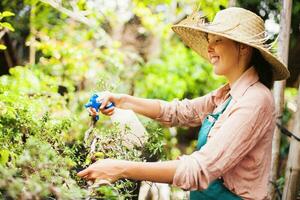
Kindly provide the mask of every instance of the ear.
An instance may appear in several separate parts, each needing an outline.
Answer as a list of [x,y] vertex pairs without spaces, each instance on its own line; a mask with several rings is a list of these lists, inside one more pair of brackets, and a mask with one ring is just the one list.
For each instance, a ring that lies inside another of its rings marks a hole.
[[245,44],[240,43],[239,47],[240,49],[240,53],[243,55],[249,55],[250,54],[251,56],[253,49],[254,48],[250,46]]

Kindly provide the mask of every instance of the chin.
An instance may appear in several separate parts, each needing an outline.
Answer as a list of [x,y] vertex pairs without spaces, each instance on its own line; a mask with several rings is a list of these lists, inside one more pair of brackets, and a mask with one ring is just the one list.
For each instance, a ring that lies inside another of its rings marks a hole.
[[217,65],[213,65],[213,69],[215,74],[218,75],[223,75],[222,71],[220,69]]

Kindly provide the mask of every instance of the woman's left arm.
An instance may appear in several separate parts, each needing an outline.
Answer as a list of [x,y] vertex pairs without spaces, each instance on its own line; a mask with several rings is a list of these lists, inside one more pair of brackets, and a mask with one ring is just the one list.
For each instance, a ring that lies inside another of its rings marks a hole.
[[110,182],[114,182],[120,179],[124,178],[134,180],[142,180],[154,182],[167,183],[172,183],[175,172],[179,163],[179,160],[158,162],[138,162],[121,160],[105,159],[104,160],[100,160],[93,164],[84,170],[78,173],[78,177],[79,176],[88,180],[104,179]]

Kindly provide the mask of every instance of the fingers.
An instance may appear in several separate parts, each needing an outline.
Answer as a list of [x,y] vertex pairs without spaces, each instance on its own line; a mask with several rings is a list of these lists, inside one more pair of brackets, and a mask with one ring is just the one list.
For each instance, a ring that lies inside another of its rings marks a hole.
[[111,102],[114,103],[115,103],[115,98],[113,93],[106,91],[104,92],[102,92],[97,99],[98,102],[101,102],[100,110],[103,110],[109,106]]
[[91,107],[87,108],[87,110],[90,116],[94,116],[93,117],[97,115],[98,114],[96,110],[97,109],[95,109]]
[[91,180],[94,181],[97,177],[97,175],[94,171],[94,170],[89,167],[87,168],[86,169],[81,171],[78,173],[77,174],[78,176],[87,180]]
[[[100,110],[102,114],[103,113],[105,115],[106,115],[110,116],[114,114],[114,112],[115,108],[113,107],[106,109],[105,108]],[[88,109],[87,107],[87,110],[89,114],[89,115],[94,117],[99,114],[94,108],[89,107]]]
[[89,175],[90,171],[90,169],[88,168],[85,169],[77,173],[77,175],[83,178],[87,177]]
[[83,177],[84,179],[93,181],[93,183],[96,179],[96,174],[91,172],[92,173],[90,173]]
[[99,160],[85,169],[76,174],[83,179],[94,181],[101,180],[100,184],[107,184],[112,183],[116,181],[121,177],[119,171],[116,171],[114,165],[118,165],[119,164],[115,161],[110,159],[107,159],[103,160]]
[[101,113],[102,113],[109,116],[113,114],[115,109],[116,108],[112,107],[107,109],[103,108],[102,109],[100,108]]
[[76,174],[80,177],[84,179],[89,180],[95,181],[98,178],[100,178],[99,174],[96,172],[95,171],[95,170],[90,167],[86,168],[86,169],[81,171],[78,173]]
[[104,97],[101,102],[100,110],[103,110],[107,105],[109,101],[110,100],[106,97]]
[[[89,115],[94,117],[100,114],[99,113],[99,112],[103,113],[105,115],[106,115],[110,116],[114,114],[114,112],[115,106],[111,106],[112,104],[110,103],[115,101],[111,99],[113,99],[114,98],[112,93],[105,91],[106,92],[102,92],[96,100],[99,103],[101,103],[101,105],[98,112],[93,108],[91,107],[87,108]],[[109,108],[106,107],[109,106]]]
[[111,112],[107,113],[108,116],[110,116],[114,114],[114,108]]
[[111,178],[107,177],[101,177],[98,175],[96,174],[98,173],[89,172],[88,174],[84,176],[79,176],[87,180],[90,180],[94,182],[94,184],[99,185],[97,186],[102,185],[108,185],[116,181],[117,180],[112,180]]
[[97,170],[96,171],[96,166],[100,164],[100,161],[98,161],[96,162],[85,169],[77,173],[77,175],[83,178],[88,180],[95,179],[97,174],[96,172]]

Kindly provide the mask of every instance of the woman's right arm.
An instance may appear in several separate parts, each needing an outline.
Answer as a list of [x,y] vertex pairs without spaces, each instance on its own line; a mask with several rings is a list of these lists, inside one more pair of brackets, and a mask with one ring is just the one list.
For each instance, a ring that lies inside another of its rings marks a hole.
[[[136,97],[125,94],[117,94],[109,92],[104,92],[99,95],[101,97],[99,97],[102,102],[100,109],[101,112],[106,115],[112,115],[114,112],[114,107],[108,109],[104,109],[104,108],[109,102],[113,102],[117,108],[132,110],[136,113],[143,115],[150,118],[154,119],[158,117],[160,113],[160,105],[159,100],[153,99],[148,99]],[[95,110],[89,109],[89,112],[93,115],[97,114]]]
[[124,94],[123,94],[121,98],[122,98],[123,102],[121,103],[120,108],[124,109],[128,109],[132,110],[136,113],[143,115],[150,118],[154,119],[158,117],[160,113],[160,104],[159,100],[155,99],[148,99],[136,97]]
[[[132,96],[124,94],[117,94],[109,92],[104,92],[99,95],[102,102],[100,109],[101,112],[106,115],[112,115],[114,112],[114,107],[107,109],[103,109],[109,102],[113,102],[116,107],[123,109],[129,109],[134,111],[134,112],[156,120],[167,126],[199,126],[206,115],[213,110],[214,106],[212,101],[211,94],[206,95],[192,100],[186,99],[180,101],[176,99],[170,102],[154,99],[146,99]],[[88,109],[91,115],[97,115],[96,111],[92,109]]]

